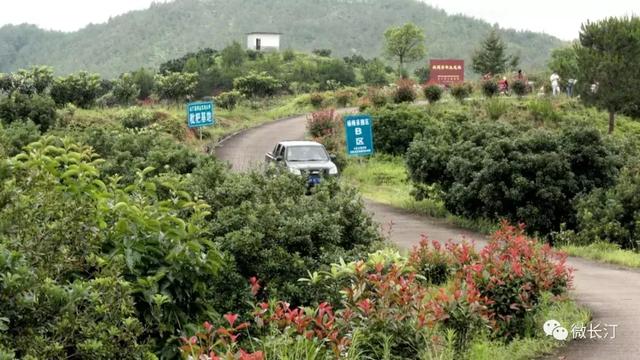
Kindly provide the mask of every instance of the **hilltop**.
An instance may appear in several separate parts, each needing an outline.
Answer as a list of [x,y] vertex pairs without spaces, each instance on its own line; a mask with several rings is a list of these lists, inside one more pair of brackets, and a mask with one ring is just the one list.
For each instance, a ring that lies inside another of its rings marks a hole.
[[[343,56],[358,54],[368,57],[380,56],[383,33],[387,27],[411,21],[424,29],[427,40],[428,57],[464,58],[469,61],[473,50],[492,27],[488,22],[464,16],[450,14],[415,0],[177,0],[169,3],[155,3],[145,10],[134,11],[112,18],[104,24],[92,24],[78,31],[69,33],[42,30],[33,25],[8,25],[0,28],[0,71],[6,72],[36,64],[51,65],[61,74],[82,70],[94,71],[108,77],[143,66],[155,66],[167,60],[181,56],[187,52],[206,47],[220,49],[234,40],[244,43],[244,33],[254,31],[278,31],[284,33],[282,47],[305,51],[323,48],[331,49],[334,55]],[[561,40],[545,34],[501,29],[500,32],[512,52],[520,55],[523,68],[530,70],[543,68],[551,50],[564,44]]]

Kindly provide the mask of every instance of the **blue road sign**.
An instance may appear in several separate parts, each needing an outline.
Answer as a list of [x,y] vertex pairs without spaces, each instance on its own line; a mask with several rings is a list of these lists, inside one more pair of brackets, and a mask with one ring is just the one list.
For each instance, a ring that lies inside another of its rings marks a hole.
[[214,112],[214,106],[213,102],[195,102],[187,104],[187,116],[188,126],[191,128],[195,128],[214,125],[215,121]]
[[373,154],[374,151],[373,146],[373,142],[372,119],[370,115],[364,115],[350,115],[344,117],[344,121],[346,133],[347,147],[347,153],[351,156],[367,156]]

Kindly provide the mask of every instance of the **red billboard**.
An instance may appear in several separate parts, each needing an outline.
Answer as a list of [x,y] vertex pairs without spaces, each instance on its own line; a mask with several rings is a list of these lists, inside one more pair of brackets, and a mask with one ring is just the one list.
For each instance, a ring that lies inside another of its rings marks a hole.
[[431,84],[450,85],[464,82],[464,60],[450,59],[432,59],[430,62],[430,78],[428,83]]

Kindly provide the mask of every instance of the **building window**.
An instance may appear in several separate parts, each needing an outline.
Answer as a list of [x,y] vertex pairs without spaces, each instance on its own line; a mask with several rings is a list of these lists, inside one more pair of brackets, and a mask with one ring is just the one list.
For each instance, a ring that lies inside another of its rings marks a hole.
[[260,38],[256,38],[256,44],[255,48],[258,52],[259,51],[261,50],[261,40]]

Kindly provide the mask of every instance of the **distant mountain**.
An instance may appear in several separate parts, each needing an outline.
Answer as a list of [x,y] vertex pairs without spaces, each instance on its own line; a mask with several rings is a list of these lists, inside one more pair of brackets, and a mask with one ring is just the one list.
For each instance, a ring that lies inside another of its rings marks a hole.
[[[61,74],[82,70],[97,72],[108,77],[143,66],[156,66],[165,61],[204,47],[220,49],[235,39],[244,45],[245,33],[255,31],[278,31],[283,33],[282,47],[305,51],[323,48],[331,49],[334,55],[360,54],[366,57],[380,56],[384,31],[387,27],[411,21],[424,28],[427,40],[428,58],[462,58],[469,61],[473,50],[493,27],[486,22],[465,16],[451,15],[416,0],[177,0],[169,3],[155,3],[145,10],[135,11],[110,19],[107,23],[88,26],[76,32],[68,33],[42,30],[32,25],[8,25],[0,28],[0,72],[7,72],[37,64],[51,65]],[[551,50],[562,45],[562,41],[549,35],[511,30],[500,30],[511,52],[519,54],[524,70],[543,68]]]

